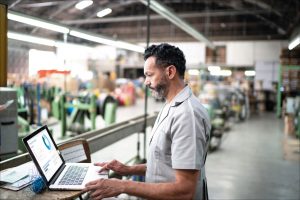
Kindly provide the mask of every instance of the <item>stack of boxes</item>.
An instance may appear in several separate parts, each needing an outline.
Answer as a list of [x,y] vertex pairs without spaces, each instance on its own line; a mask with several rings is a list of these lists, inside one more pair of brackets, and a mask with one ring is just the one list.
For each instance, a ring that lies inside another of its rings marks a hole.
[[287,136],[295,136],[296,130],[299,129],[299,120],[300,98],[299,94],[300,88],[300,49],[295,49],[291,51],[287,49],[283,49],[281,53],[281,58],[282,72],[281,74],[283,91],[283,95],[285,98],[283,104],[283,110],[282,108],[284,118],[284,122],[285,126],[284,131]]

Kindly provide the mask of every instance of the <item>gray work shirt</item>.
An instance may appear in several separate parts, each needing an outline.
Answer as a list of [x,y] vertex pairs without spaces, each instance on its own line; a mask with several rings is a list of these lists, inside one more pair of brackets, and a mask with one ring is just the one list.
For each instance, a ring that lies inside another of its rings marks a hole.
[[207,194],[205,170],[205,161],[207,153],[210,129],[209,117],[206,110],[192,93],[191,89],[187,85],[169,104],[164,106],[170,106],[162,109],[157,118],[152,131],[152,137],[150,143],[147,160],[146,182],[159,183],[175,181],[175,169],[187,169],[200,170],[200,175],[199,175],[194,199],[201,200],[206,198]]

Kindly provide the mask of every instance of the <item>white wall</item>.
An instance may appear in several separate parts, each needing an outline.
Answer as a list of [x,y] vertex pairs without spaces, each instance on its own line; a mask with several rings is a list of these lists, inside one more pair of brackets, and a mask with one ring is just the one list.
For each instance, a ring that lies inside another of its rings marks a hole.
[[254,60],[255,62],[262,61],[274,61],[279,62],[280,60],[281,49],[285,47],[285,45],[283,42],[277,41],[266,41],[264,42],[254,42]]
[[228,42],[226,45],[226,61],[228,65],[241,66],[253,66],[254,64],[254,51],[255,51],[253,42]]
[[[287,41],[283,41],[277,40],[279,41],[218,41],[213,43],[217,46],[226,46],[226,65],[242,67],[243,66],[255,66],[256,62],[261,61],[279,62],[280,58],[281,50],[283,48],[287,48],[288,44]],[[197,67],[201,64],[205,63],[206,44],[199,42],[192,42],[174,43],[170,42],[170,44],[174,45],[180,48],[184,53],[186,57],[187,62],[187,66]]]
[[273,61],[257,61],[255,65],[256,77],[255,75],[256,85],[258,80],[263,82],[262,88],[258,88],[261,86],[255,85],[256,90],[257,89],[266,89],[270,90],[274,89],[272,85],[272,82],[278,82],[279,62]]
[[240,66],[254,66],[256,62],[260,61],[264,61],[279,62],[280,60],[281,49],[287,47],[287,42],[283,41],[248,41],[246,42],[225,42],[227,49],[227,65]]
[[205,47],[204,43],[196,42],[187,42],[183,43],[169,43],[176,46],[182,50],[185,55],[186,60],[186,64],[187,68],[197,67],[201,64],[205,63]]

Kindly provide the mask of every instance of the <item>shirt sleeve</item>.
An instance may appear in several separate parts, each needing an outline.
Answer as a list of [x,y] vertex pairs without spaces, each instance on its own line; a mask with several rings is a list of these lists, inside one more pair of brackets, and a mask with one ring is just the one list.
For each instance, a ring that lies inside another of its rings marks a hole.
[[195,113],[196,112],[191,105],[189,105],[176,108],[178,109],[172,120],[171,136],[172,142],[171,148],[172,156],[172,168],[177,169],[193,169],[200,170],[204,163],[203,158],[206,150],[205,149],[206,143],[205,136],[205,132],[203,122],[203,120],[199,119]]

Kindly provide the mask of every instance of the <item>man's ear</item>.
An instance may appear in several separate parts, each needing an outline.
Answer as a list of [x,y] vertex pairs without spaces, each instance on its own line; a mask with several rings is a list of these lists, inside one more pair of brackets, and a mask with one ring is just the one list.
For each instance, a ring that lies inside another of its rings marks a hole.
[[167,69],[167,74],[169,79],[173,79],[175,76],[177,71],[175,66],[174,65],[170,65]]

